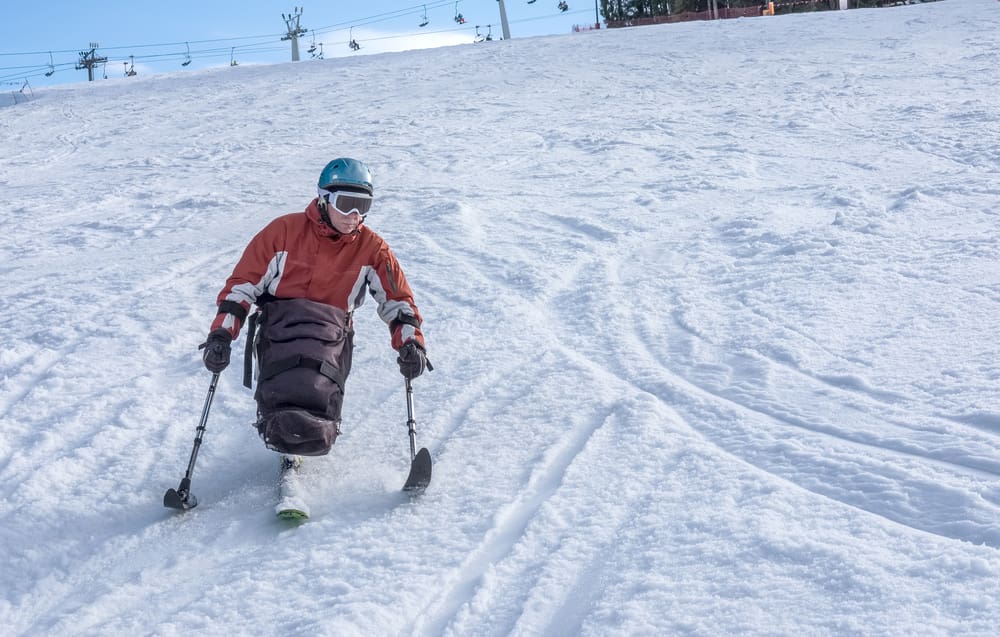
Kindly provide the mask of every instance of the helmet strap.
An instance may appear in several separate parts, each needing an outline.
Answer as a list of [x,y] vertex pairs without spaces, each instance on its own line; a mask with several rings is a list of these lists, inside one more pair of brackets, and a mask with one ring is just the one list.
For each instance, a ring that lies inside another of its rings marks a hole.
[[325,224],[336,232],[331,219],[328,212],[328,204],[323,196],[318,197],[318,208],[320,215],[321,219]]

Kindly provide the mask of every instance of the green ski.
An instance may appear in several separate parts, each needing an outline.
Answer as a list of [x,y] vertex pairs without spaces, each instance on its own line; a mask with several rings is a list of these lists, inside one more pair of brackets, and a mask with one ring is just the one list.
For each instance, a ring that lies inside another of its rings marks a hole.
[[281,455],[281,471],[279,483],[279,501],[275,508],[276,516],[281,519],[296,521],[303,521],[309,518],[310,511],[303,497],[300,482],[300,471],[302,464],[302,458],[297,456]]

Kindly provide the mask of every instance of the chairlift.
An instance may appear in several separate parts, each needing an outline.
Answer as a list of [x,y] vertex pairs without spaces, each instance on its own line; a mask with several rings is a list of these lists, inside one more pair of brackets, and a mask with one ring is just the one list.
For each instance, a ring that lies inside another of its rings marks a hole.
[[353,27],[351,27],[349,31],[349,48],[354,51],[358,51],[361,48],[359,43],[353,37]]
[[231,61],[230,66],[233,67],[238,66],[238,62],[235,59],[234,55],[235,47],[231,47]]
[[134,56],[130,54],[130,62],[128,63],[122,62],[125,67],[125,72],[124,70],[125,77],[133,77],[137,75],[137,73],[134,67]]
[[185,61],[181,64],[182,68],[187,66],[191,63],[190,48],[188,43],[186,41],[186,57]]
[[532,4],[536,2],[538,0],[527,0],[527,4]]
[[492,41],[492,25],[486,25],[487,31],[486,35],[479,32],[480,26],[476,24],[476,36],[474,42],[478,43],[486,41]]
[[427,5],[423,5],[423,21],[417,26],[421,27],[425,27],[429,24],[429,20],[427,15],[426,6]]
[[55,71],[54,65],[54,61],[51,52],[49,52],[50,56],[49,70],[45,74],[46,77],[49,77],[53,75]]
[[466,21],[462,13],[458,12],[458,6],[459,2],[455,2],[455,12],[454,21],[459,24],[464,24]]
[[557,4],[557,8],[562,12],[566,12],[569,8],[567,3],[566,0],[559,0],[561,1]]
[[321,60],[324,59],[323,48],[323,44],[322,42],[318,44],[319,48],[319,52],[316,58]]
[[316,46],[315,39],[315,32],[313,29],[311,32],[311,45],[307,51],[313,57],[315,57]]

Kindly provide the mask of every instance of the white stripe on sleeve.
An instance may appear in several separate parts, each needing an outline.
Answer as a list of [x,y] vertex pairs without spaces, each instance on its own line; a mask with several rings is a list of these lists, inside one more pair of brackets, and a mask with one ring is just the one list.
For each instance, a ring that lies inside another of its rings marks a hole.
[[285,269],[285,264],[287,257],[287,251],[280,251],[275,254],[270,261],[267,268],[259,282],[249,282],[235,285],[224,300],[253,305],[259,297],[266,291],[270,294],[275,295]]

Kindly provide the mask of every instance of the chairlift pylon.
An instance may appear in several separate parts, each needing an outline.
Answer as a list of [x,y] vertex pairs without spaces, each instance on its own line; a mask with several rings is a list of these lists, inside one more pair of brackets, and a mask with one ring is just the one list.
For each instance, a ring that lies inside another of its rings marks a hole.
[[51,51],[50,53],[49,51],[50,58],[49,69],[45,74],[46,77],[50,77],[54,74],[55,70],[54,66],[54,62]]
[[181,66],[184,67],[188,66],[191,62],[190,50],[189,43],[186,42],[186,58],[184,62],[182,62]]
[[421,27],[425,27],[429,24],[429,20],[427,15],[426,6],[427,5],[423,5],[423,21],[417,26]]

